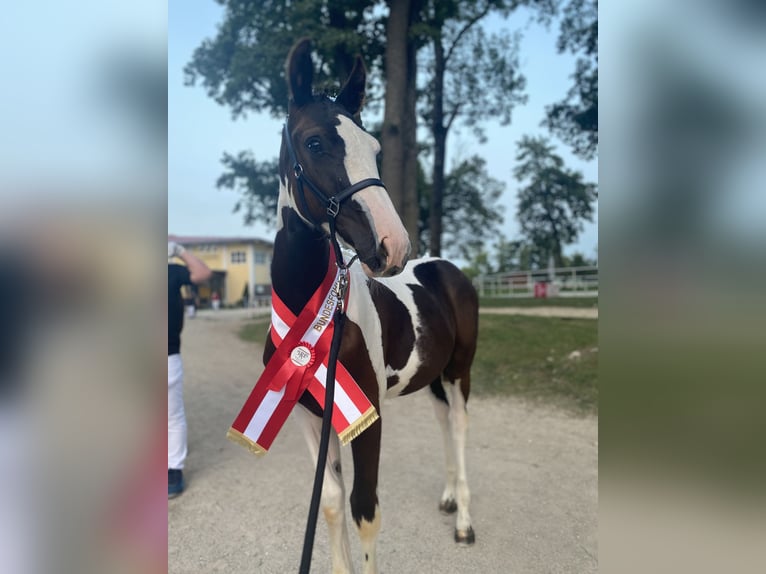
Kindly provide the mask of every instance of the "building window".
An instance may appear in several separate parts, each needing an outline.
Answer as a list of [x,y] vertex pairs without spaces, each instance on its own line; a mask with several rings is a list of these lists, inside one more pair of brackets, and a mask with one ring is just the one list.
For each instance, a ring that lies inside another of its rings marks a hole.
[[262,252],[256,252],[254,256],[255,262],[255,264],[260,264],[262,265],[267,263],[266,253]]
[[235,251],[231,253],[231,263],[235,264],[238,263],[245,263],[246,261],[246,252],[242,251]]

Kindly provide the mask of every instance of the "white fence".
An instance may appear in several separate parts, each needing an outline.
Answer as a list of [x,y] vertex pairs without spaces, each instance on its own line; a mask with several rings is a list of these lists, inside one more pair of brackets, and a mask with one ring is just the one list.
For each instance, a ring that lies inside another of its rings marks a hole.
[[478,292],[481,297],[533,297],[537,296],[554,297],[591,297],[598,296],[598,266],[589,266],[587,267],[571,267],[539,270],[513,271],[492,275],[487,275],[476,277],[473,282]]

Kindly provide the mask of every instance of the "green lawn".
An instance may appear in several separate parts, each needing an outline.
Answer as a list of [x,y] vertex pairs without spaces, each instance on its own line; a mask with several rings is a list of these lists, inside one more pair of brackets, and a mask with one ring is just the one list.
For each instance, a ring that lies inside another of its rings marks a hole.
[[[481,315],[479,342],[472,372],[472,393],[483,396],[514,396],[555,404],[578,412],[596,413],[598,402],[597,368],[598,364],[597,320],[530,317],[506,315]],[[265,342],[268,318],[246,324],[239,332],[242,339],[261,344]],[[577,349],[581,355],[579,359],[568,359],[569,354]]]
[[484,297],[480,299],[480,306],[485,307],[533,307],[548,306],[563,307],[594,308],[598,307],[598,297],[566,297],[544,298],[535,298],[529,297],[521,298],[499,297]]
[[[488,396],[511,395],[549,402],[584,412],[596,412],[598,403],[597,368],[598,364],[597,335],[598,322],[591,319],[567,319],[502,315],[481,315],[479,342],[472,372],[472,388],[476,394]],[[580,359],[569,359],[569,354],[576,350],[580,352]]]
[[265,344],[267,333],[270,321],[270,316],[255,321],[249,322],[240,329],[239,336],[243,340],[260,344]]

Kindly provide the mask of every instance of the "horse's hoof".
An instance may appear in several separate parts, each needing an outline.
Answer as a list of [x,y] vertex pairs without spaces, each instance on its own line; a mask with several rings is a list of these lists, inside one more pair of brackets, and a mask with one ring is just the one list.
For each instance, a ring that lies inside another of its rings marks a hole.
[[475,544],[475,534],[473,528],[469,527],[466,531],[455,530],[455,542],[463,546],[469,546]]
[[439,511],[443,514],[448,515],[456,512],[457,508],[457,502],[453,499],[449,499],[445,501],[440,501],[439,506]]

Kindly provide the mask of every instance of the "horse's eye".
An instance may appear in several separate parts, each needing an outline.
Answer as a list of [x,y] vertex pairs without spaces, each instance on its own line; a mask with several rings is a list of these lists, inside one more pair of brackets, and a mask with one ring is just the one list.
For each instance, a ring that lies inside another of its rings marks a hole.
[[322,152],[322,146],[320,138],[317,136],[311,136],[305,143],[305,145],[310,152],[317,154]]

